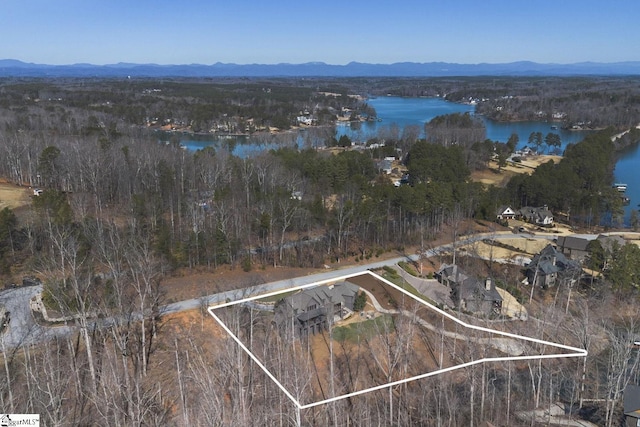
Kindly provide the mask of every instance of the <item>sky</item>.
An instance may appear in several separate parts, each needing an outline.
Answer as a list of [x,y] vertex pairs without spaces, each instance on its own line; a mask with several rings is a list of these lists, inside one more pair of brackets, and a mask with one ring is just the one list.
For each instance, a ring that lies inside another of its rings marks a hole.
[[99,65],[123,62],[167,64],[212,64],[216,63],[259,64],[322,62],[339,66],[353,61],[380,64],[402,62],[503,63],[526,60],[542,63],[555,63],[640,61],[640,1],[636,0],[440,0],[352,1],[264,0],[0,0],[0,58],[52,65],[87,63]]

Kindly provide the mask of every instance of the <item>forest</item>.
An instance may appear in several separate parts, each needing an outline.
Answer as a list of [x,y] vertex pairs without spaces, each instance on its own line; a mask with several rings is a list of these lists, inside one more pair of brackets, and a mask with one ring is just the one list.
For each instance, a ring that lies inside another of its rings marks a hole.
[[[577,231],[603,224],[602,232],[620,222],[622,203],[612,184],[617,150],[640,141],[640,132],[634,129],[613,143],[612,136],[640,124],[640,87],[636,78],[500,78],[490,79],[176,79],[156,80],[44,79],[0,81],[0,176],[4,183],[43,190],[26,207],[0,209],[0,278],[5,284],[20,283],[23,276],[36,276],[43,284],[42,302],[54,313],[73,315],[79,334],[22,348],[4,348],[0,406],[16,413],[40,413],[47,425],[297,425],[294,410],[245,356],[212,327],[203,310],[193,315],[189,329],[161,311],[172,297],[162,290],[166,278],[206,271],[241,271],[247,275],[269,268],[323,269],[326,264],[370,259],[431,246],[470,233],[479,224],[496,231],[495,215],[499,206],[548,206]],[[590,356],[582,360],[476,367],[444,378],[432,379],[305,412],[302,425],[474,425],[485,419],[497,425],[517,425],[516,412],[568,402],[575,413],[600,425],[620,425],[622,389],[637,380],[639,360],[628,339],[640,332],[635,309],[640,283],[635,267],[640,265],[639,251],[627,246],[609,251],[592,246],[589,264],[603,279],[576,289],[543,289],[527,302],[536,322],[512,326],[542,337],[555,336],[589,350]],[[601,130],[566,148],[561,161],[545,163],[530,174],[515,175],[505,186],[487,186],[471,179],[471,174],[514,152],[516,140],[505,144],[487,140],[481,123],[468,115],[440,116],[425,125],[427,137],[420,139],[415,128],[377,136],[380,147],[353,151],[348,140],[335,141],[336,119],[365,120],[376,117],[365,96],[381,93],[415,96],[442,96],[459,102],[479,99],[477,111],[503,121],[532,118],[539,109],[564,111],[563,127],[581,123]],[[287,144],[244,159],[213,148],[192,152],[178,145],[177,132],[254,135],[267,141],[290,140],[300,115],[316,120],[305,132],[323,143],[297,148]],[[478,273],[500,268],[504,285],[529,294],[514,271],[462,256],[458,262]],[[280,365],[296,367],[286,373],[294,383],[303,365],[288,359],[297,355],[278,344],[260,348]],[[416,330],[396,318],[382,335],[391,357],[401,358],[400,330]],[[406,169],[407,183],[397,187],[377,164],[390,155]],[[238,330],[253,325],[250,310],[231,313]],[[96,328],[95,317],[121,319],[108,327]],[[358,361],[342,360],[340,376],[357,366]],[[174,138],[157,137],[163,125]],[[238,284],[226,283],[216,291],[232,289]],[[416,368],[399,358],[397,367]]]

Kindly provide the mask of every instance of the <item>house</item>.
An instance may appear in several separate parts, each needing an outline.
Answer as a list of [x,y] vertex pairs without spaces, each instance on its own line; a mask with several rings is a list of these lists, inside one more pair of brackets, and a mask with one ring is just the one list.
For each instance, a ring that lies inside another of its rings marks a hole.
[[526,283],[538,286],[546,287],[563,284],[572,285],[578,281],[582,275],[582,270],[580,264],[576,261],[569,259],[553,245],[548,244],[540,253],[533,257],[532,261],[527,265],[525,271],[526,279]]
[[590,242],[594,240],[598,241],[606,253],[610,254],[617,248],[624,246],[625,241],[622,237],[615,235],[608,236],[601,234],[596,237],[589,235],[581,235],[559,236],[557,240],[557,246],[562,253],[574,260],[582,262],[589,254],[588,246]]
[[386,174],[390,174],[392,173],[394,157],[385,157],[384,159],[378,162],[378,169]]
[[556,243],[559,250],[565,255],[577,261],[582,261],[588,254],[587,245],[595,238],[588,236],[575,236],[572,235],[568,236],[559,236]]
[[536,151],[527,146],[525,146],[520,150],[516,150],[514,154],[517,156],[531,156],[537,154]]
[[510,206],[503,205],[498,208],[496,216],[498,220],[511,220],[515,219],[516,213]]
[[541,226],[549,227],[553,225],[553,216],[546,205],[542,207],[525,207],[521,208],[518,212],[518,216],[523,220],[527,222]]
[[292,332],[294,337],[301,337],[321,332],[328,329],[331,324],[347,317],[352,313],[355,300],[360,288],[356,285],[348,282],[340,282],[330,286],[320,286],[308,289],[286,297],[279,301],[275,307],[275,322],[282,335]]
[[629,385],[624,389],[623,398],[623,409],[625,420],[624,427],[635,427],[640,426],[640,386],[634,385]]
[[444,264],[436,273],[436,277],[440,283],[450,288],[451,292],[451,297],[456,307],[460,310],[482,315],[500,314],[502,307],[502,297],[497,291],[493,280],[488,278],[483,282],[466,274],[459,266]]

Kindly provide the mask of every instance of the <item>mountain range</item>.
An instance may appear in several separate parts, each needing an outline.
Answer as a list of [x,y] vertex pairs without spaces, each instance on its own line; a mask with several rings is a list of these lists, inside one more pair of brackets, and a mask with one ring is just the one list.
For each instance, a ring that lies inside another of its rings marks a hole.
[[276,64],[248,64],[216,63],[211,65],[195,64],[169,65],[125,63],[98,65],[82,63],[63,65],[53,65],[29,63],[13,59],[0,60],[0,77],[434,77],[457,76],[563,76],[586,75],[640,75],[640,61],[619,62],[611,63],[586,62],[567,64],[541,63],[526,61],[493,64],[489,63],[465,64],[438,62],[419,63],[413,62],[402,62],[390,64],[378,64],[351,62],[345,65],[334,65],[321,62],[312,62],[297,64],[284,63]]

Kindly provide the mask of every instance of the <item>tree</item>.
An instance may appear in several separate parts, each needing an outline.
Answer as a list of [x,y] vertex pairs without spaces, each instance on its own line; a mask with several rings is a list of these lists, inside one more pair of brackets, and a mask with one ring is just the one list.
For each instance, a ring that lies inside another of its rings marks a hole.
[[517,133],[512,133],[508,139],[506,145],[509,151],[509,153],[514,153],[517,147],[517,145],[519,141],[519,137]]
[[613,252],[613,258],[610,267],[606,271],[606,276],[611,282],[614,288],[620,290],[627,290],[640,289],[640,247],[633,244],[626,244]]
[[638,210],[634,209],[632,209],[630,213],[630,225],[635,233],[638,229],[639,224],[640,226],[640,220]]
[[598,271],[602,271],[606,261],[606,256],[605,251],[601,244],[599,240],[592,240],[587,244],[586,249],[588,253],[586,260],[586,266],[590,269]]
[[337,145],[341,147],[350,147],[352,143],[351,139],[346,135],[342,135],[337,142]]
[[545,136],[544,141],[548,148],[554,147],[554,148],[558,149],[561,145],[561,139],[559,135],[555,133],[550,132]]
[[16,216],[10,208],[6,207],[0,211],[0,272],[8,272],[10,264],[6,256],[7,252],[14,252],[14,241],[13,236],[17,227],[17,220]]
[[463,153],[461,147],[456,145],[448,147],[431,143],[421,140],[414,145],[409,152],[407,163],[410,180],[414,183],[433,181],[434,182],[465,182],[469,176],[470,172],[464,160]]
[[60,183],[59,182],[60,167],[59,158],[61,153],[60,149],[55,146],[47,146],[41,153],[38,160],[38,168],[43,184],[52,187],[57,188]]
[[353,310],[357,312],[358,311],[362,311],[364,308],[366,304],[367,296],[366,298],[366,293],[361,291],[357,295],[354,301]]
[[529,136],[528,140],[528,144],[530,145],[534,145],[536,148],[536,152],[539,152],[540,148],[543,143],[543,137],[541,132],[532,132]]

